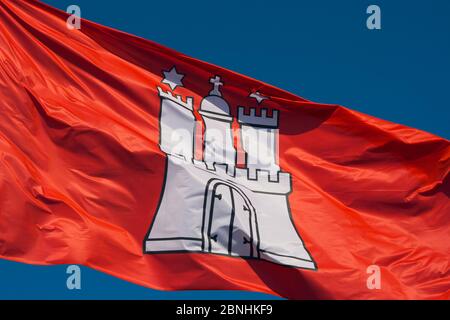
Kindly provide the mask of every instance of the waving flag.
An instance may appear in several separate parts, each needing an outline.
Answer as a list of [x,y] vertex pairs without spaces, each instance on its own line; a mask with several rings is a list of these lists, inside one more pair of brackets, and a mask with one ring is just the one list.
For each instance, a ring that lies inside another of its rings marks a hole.
[[[81,264],[151,288],[167,290],[215,289],[259,291],[291,298],[318,299],[449,299],[450,289],[450,263],[449,141],[424,132],[378,119],[335,105],[314,103],[261,82],[189,57],[151,42],[83,20],[79,30],[68,28],[66,14],[39,2],[28,0],[0,0],[0,257],[30,264]],[[370,287],[371,270],[378,271],[379,285]]]

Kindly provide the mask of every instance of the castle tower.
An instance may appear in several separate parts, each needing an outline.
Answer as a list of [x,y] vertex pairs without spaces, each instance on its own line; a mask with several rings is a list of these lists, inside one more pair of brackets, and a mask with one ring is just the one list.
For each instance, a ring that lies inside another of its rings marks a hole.
[[160,120],[160,149],[167,154],[182,158],[188,161],[193,160],[194,147],[195,117],[193,113],[193,98],[188,96],[184,102],[181,96],[175,96],[170,92],[165,92],[159,87],[157,87],[161,99]]
[[220,87],[224,84],[220,81],[220,77],[217,76],[209,80],[213,84],[213,88],[210,92],[209,95],[202,100],[199,113],[202,115],[205,125],[204,146],[204,162],[211,168],[214,163],[226,164],[230,173],[234,170],[236,159],[236,151],[234,148],[233,137],[231,125],[233,119],[230,114],[230,108],[227,102],[222,97],[220,90]]
[[278,110],[272,110],[272,117],[269,117],[267,113],[267,109],[261,109],[260,115],[256,115],[256,109],[251,107],[247,115],[244,107],[238,107],[238,121],[241,126],[241,140],[243,148],[246,153],[246,165],[249,170],[249,176],[252,178],[256,178],[256,171],[257,169],[269,171],[271,175],[275,175],[281,169],[277,163],[277,157],[278,118]]

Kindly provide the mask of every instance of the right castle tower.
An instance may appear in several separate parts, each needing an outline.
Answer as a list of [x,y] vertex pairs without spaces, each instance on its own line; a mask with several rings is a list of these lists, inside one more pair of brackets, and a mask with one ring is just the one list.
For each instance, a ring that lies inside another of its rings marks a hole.
[[309,269],[316,269],[316,265],[305,247],[292,219],[288,199],[292,187],[290,174],[281,171],[277,161],[278,146],[277,141],[279,126],[279,111],[273,110],[270,116],[267,109],[261,109],[259,115],[254,108],[237,107],[237,118],[240,128],[241,143],[246,154],[246,168],[236,168],[236,152],[233,141],[232,124],[233,118],[228,104],[221,93],[222,81],[217,75],[210,80],[213,87],[208,96],[201,101],[199,113],[203,119],[205,126],[203,138],[203,160],[194,160],[195,138],[195,129],[194,102],[192,97],[183,98],[158,87],[158,92],[161,100],[160,123],[160,149],[167,154],[166,173],[161,199],[145,242],[144,253],[172,253],[193,252],[218,254],[251,259],[261,259],[284,265]]
[[241,142],[246,155],[246,165],[249,171],[249,176],[256,177],[256,170],[265,170],[269,172],[271,176],[276,175],[280,170],[277,160],[278,148],[277,142],[278,130],[278,111],[273,109],[272,116],[268,118],[267,109],[261,109],[261,114],[257,117],[255,108],[250,108],[249,114],[245,114],[245,107],[240,106],[238,109],[238,121],[240,125],[241,137]]

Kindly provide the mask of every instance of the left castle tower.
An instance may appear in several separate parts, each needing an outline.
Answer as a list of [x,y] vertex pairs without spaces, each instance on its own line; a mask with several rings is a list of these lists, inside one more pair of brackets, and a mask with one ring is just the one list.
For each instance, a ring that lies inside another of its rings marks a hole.
[[160,139],[159,143],[162,151],[167,154],[182,158],[187,161],[191,161],[194,157],[194,149],[195,117],[193,111],[193,97],[187,97],[184,101],[180,95],[175,96],[170,91],[166,92],[159,85],[157,88],[161,100],[160,119]]

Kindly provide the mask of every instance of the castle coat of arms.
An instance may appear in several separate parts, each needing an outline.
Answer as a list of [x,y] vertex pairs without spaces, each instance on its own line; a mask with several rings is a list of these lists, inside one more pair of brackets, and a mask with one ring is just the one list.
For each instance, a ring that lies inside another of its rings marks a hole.
[[[158,85],[157,89],[161,100],[160,119],[160,149],[167,154],[165,180],[159,205],[144,243],[144,253],[173,253],[194,252],[218,254],[247,259],[260,259],[283,265],[316,270],[316,265],[306,248],[292,221],[288,197],[292,189],[291,174],[282,171],[276,161],[276,139],[279,127],[279,110],[272,110],[271,115],[264,108],[257,114],[256,109],[238,106],[237,111],[241,143],[246,154],[247,164],[245,168],[236,166],[237,152],[234,146],[231,124],[233,120],[228,102],[223,98],[221,90],[223,86],[219,75],[210,79],[212,90],[201,102],[199,112],[204,123],[203,146],[203,160],[198,160],[194,158],[196,123],[194,112],[194,98],[174,95],[173,90],[181,84],[182,75],[174,68],[164,72],[164,81],[172,90],[166,91]],[[269,161],[259,159],[258,148],[265,148],[265,153],[269,155]],[[259,102],[268,99],[257,92],[249,95]]]

